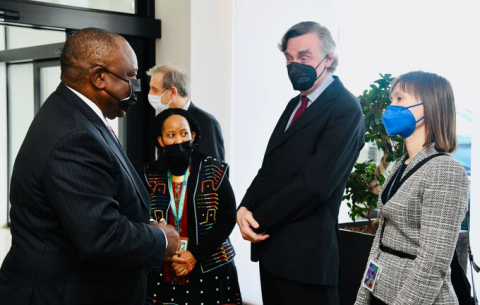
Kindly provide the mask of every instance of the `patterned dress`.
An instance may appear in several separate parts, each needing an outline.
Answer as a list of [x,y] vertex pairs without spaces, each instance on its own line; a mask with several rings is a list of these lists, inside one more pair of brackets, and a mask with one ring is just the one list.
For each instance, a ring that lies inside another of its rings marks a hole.
[[[149,271],[146,300],[145,304],[211,305],[216,304],[242,304],[238,280],[233,258],[235,254],[233,247],[228,237],[235,226],[236,212],[235,198],[226,174],[228,165],[216,159],[194,152],[191,159],[190,172],[187,184],[185,204],[181,227],[187,229],[180,232],[181,236],[188,236],[188,249],[194,256],[197,262],[193,270],[186,277],[176,277],[170,267],[165,265],[163,269]],[[164,159],[148,164],[145,168],[145,173],[149,188],[152,201],[151,213],[153,218],[157,220],[165,218],[169,224],[175,225],[170,206],[170,194],[168,184],[168,164]],[[173,183],[172,188],[174,195],[179,192],[180,188],[174,189],[177,185]]]

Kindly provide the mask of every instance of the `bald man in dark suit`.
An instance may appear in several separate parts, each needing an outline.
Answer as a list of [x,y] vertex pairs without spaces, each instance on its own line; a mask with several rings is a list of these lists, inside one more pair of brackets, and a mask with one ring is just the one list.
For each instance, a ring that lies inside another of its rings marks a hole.
[[0,269],[0,304],[119,304],[138,305],[144,302],[146,286],[146,269],[162,266],[165,259],[170,260],[178,248],[179,236],[173,228],[164,224],[150,223],[150,200],[141,180],[121,148],[113,131],[106,120],[124,116],[126,111],[135,103],[141,85],[136,78],[137,60],[134,51],[123,37],[102,30],[90,28],[79,31],[67,40],[61,56],[61,83],[45,102],[33,120],[18,154],[13,170],[10,193],[12,246]]

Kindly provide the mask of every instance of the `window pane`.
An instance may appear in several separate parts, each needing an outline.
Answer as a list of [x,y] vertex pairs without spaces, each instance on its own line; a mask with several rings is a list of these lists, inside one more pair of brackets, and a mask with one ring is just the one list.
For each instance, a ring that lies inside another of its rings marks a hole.
[[40,69],[40,103],[43,104],[46,99],[55,91],[60,82],[60,77],[61,71],[60,66],[55,66],[53,67],[45,67]]
[[9,146],[10,168],[10,173],[13,168],[13,164],[28,129],[34,117],[34,110],[33,63],[27,63],[25,64],[19,64],[9,65],[7,69],[8,85],[8,106],[9,124],[8,128],[9,134]]
[[63,5],[77,7],[88,8],[102,10],[117,12],[128,13],[135,14],[135,0],[29,0],[32,1],[50,3]]
[[13,26],[9,26],[11,27],[6,27],[6,43],[7,49],[12,49],[28,47],[37,46],[54,43],[65,42],[66,38],[65,31],[42,30]]

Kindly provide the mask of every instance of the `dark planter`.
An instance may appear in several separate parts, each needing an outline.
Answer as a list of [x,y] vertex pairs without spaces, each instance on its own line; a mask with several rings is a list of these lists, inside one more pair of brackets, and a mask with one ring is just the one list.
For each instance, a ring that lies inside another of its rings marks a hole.
[[[340,305],[350,305],[354,304],[368,260],[369,253],[374,239],[374,235],[341,229],[344,227],[354,227],[366,225],[367,221],[354,222],[338,224],[340,228],[339,234],[340,252],[340,280],[339,285]],[[466,270],[468,259],[468,232],[461,230],[458,240],[456,248],[460,264]]]
[[368,258],[373,241],[374,235],[351,231],[341,229],[344,227],[349,227],[362,226],[366,224],[366,221],[358,221],[360,222],[344,223],[339,225],[340,229],[339,235],[340,251],[340,280],[339,285],[340,305],[350,305],[354,304],[356,297],[367,263]]

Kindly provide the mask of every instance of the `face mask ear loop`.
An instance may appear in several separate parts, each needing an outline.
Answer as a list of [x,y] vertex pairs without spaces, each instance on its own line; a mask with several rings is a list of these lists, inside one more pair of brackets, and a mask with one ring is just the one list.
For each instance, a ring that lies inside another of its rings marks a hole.
[[419,105],[423,105],[423,101],[422,103],[418,103],[408,107],[404,107],[407,109],[408,109],[419,106]]
[[[326,65],[320,74],[315,80],[315,81],[319,79],[323,74],[326,69]],[[315,72],[316,70],[320,65],[328,56],[328,53],[317,66],[315,69]]]
[[417,121],[416,120],[416,124],[417,124],[425,118],[424,116]]
[[[422,103],[418,103],[414,105],[407,107],[404,108],[408,109],[422,105],[423,105],[423,101]],[[417,124],[424,119],[424,115],[423,117],[416,121],[416,125]]]

